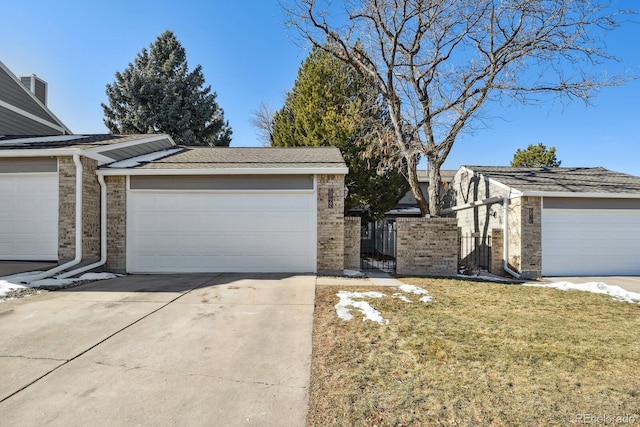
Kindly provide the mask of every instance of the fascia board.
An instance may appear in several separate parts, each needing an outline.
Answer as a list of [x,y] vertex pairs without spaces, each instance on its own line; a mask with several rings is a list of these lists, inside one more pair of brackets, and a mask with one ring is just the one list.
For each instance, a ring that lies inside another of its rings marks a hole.
[[185,169],[138,169],[134,168],[128,169],[110,169],[106,168],[96,170],[97,175],[110,176],[121,176],[125,175],[132,176],[136,175],[140,176],[167,175],[321,175],[325,174],[344,175],[348,174],[348,168],[344,167],[333,167],[331,168],[238,168]]
[[176,146],[175,141],[167,134],[153,134],[146,138],[139,139],[92,148],[83,150],[83,155],[98,161],[99,166],[100,165],[117,161],[100,153],[106,151],[110,151],[116,149],[124,148],[162,139],[167,139],[171,142],[173,146]]
[[631,199],[640,198],[640,194],[636,193],[607,193],[585,192],[540,191],[539,191],[524,191],[521,196],[532,197],[547,197],[570,198],[616,198]]
[[83,154],[82,150],[77,148],[67,149],[63,149],[57,148],[55,149],[20,149],[0,150],[0,157],[44,157],[71,156],[76,154],[81,155]]

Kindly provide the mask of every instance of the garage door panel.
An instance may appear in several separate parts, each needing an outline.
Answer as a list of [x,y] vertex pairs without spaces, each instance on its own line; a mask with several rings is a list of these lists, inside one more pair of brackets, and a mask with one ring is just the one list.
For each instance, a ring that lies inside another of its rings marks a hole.
[[244,192],[235,193],[219,192],[131,191],[129,195],[128,232],[128,270],[132,272],[205,272],[209,271],[298,272],[315,272],[316,254],[315,194],[311,192],[273,193]]
[[58,173],[40,173],[38,174],[0,174],[0,260],[31,260],[54,261],[58,259]]
[[544,276],[583,275],[619,275],[640,274],[640,210],[626,210],[544,209],[543,214],[543,229],[542,268]]

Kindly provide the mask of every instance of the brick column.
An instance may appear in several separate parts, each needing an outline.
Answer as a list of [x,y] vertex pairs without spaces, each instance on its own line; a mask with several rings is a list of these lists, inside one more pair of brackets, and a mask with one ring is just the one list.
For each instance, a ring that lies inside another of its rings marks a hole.
[[490,268],[490,272],[494,274],[500,275],[504,273],[503,266],[504,252],[503,247],[504,233],[503,229],[495,228],[491,230],[491,253]]
[[344,267],[344,175],[317,175],[317,268],[318,272],[342,274]]
[[107,268],[114,271],[122,272],[126,271],[126,177],[122,176],[106,176],[105,180],[107,184],[107,262]]
[[361,232],[361,217],[345,217],[344,234],[345,234],[344,241],[344,269],[360,270],[360,254]]

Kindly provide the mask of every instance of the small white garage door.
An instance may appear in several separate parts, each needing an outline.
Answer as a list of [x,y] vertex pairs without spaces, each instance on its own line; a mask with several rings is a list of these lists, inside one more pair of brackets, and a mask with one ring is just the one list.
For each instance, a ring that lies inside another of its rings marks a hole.
[[0,174],[0,260],[58,261],[58,173],[41,173],[39,174]]
[[127,242],[127,270],[134,273],[207,272],[316,272],[316,197],[314,191],[274,192],[140,191],[130,191],[128,199]]
[[603,275],[640,275],[640,210],[615,210],[599,209],[589,210],[567,209],[543,209],[542,248],[542,270],[544,276]]

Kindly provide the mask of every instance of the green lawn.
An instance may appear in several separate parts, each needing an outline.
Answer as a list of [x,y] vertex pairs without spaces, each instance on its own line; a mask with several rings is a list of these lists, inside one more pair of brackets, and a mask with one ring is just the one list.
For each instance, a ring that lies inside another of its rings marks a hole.
[[[318,286],[314,326],[312,372],[308,425],[382,426],[477,425],[571,425],[600,416],[611,422],[630,420],[640,425],[640,305],[614,301],[607,296],[581,292],[455,280],[400,278],[404,283],[416,285],[428,290],[435,301],[423,304],[417,295],[404,294],[414,302],[408,303],[392,296],[398,288]],[[337,292],[342,291],[379,291],[389,296],[381,299],[365,299],[390,323],[382,324],[362,320],[362,315],[353,309],[354,320],[340,320],[336,314]]]

